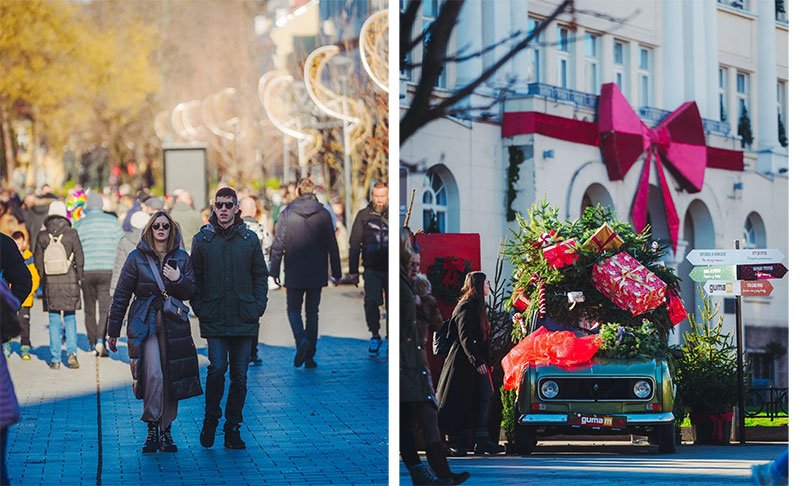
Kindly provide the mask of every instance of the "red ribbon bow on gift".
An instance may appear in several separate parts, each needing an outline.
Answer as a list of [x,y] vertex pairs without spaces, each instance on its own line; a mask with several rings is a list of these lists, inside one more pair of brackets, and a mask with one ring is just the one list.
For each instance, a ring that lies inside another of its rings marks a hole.
[[557,236],[558,230],[552,229],[547,232],[541,233],[535,241],[534,239],[533,247],[538,248],[548,246],[553,243]]
[[643,152],[647,155],[631,212],[633,227],[642,232],[647,222],[649,179],[651,160],[655,158],[673,250],[677,249],[679,224],[680,220],[665,177],[662,162],[662,155],[681,186],[691,193],[699,192],[702,188],[707,160],[707,150],[705,144],[705,136],[699,110],[695,102],[686,102],[666,117],[654,128],[649,128],[641,121],[615,83],[607,83],[602,86],[599,102],[598,125],[601,152],[611,180],[622,180],[626,174]]
[[443,262],[443,269],[445,270],[445,274],[442,280],[442,284],[449,287],[460,285],[460,273],[464,272],[466,268],[465,260],[452,257],[446,257]]

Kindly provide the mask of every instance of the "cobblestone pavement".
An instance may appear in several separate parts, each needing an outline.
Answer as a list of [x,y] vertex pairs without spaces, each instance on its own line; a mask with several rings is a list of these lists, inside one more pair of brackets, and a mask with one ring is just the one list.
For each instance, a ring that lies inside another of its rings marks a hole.
[[[384,350],[376,360],[367,356],[369,334],[364,319],[360,287],[324,288],[320,312],[320,337],[317,355],[318,369],[293,368],[294,345],[285,311],[285,292],[270,291],[268,309],[261,322],[259,353],[265,364],[250,367],[242,436],[248,448],[238,451],[223,449],[222,421],[213,448],[200,447],[198,437],[203,417],[204,397],[181,401],[172,433],[180,450],[175,454],[161,453],[144,455],[139,451],[147,429],[140,419],[143,404],[133,397],[125,341],[120,339],[120,350],[109,358],[96,358],[86,342],[82,311],[78,311],[79,370],[66,369],[66,355],[59,371],[48,370],[49,346],[46,315],[41,310],[41,302],[36,300],[32,314],[32,339],[35,356],[26,363],[19,358],[19,343],[15,340],[9,366],[21,406],[22,420],[10,429],[7,458],[12,484],[344,484],[387,483],[388,468],[388,359]],[[206,346],[193,319],[193,331],[198,349],[203,386],[207,367]]]

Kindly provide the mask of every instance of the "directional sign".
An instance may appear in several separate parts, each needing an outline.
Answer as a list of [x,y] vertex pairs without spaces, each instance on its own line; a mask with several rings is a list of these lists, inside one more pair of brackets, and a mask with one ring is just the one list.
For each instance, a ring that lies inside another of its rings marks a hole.
[[771,263],[769,264],[747,265],[737,265],[736,268],[737,280],[752,280],[775,279],[780,279],[787,273],[788,269],[781,263]]
[[774,288],[768,280],[759,280],[757,281],[741,281],[741,296],[770,296]]
[[730,265],[728,266],[718,266],[696,267],[690,272],[689,277],[696,282],[702,282],[712,280],[723,280],[727,281],[732,280],[737,280],[736,265]]
[[689,262],[693,265],[727,265],[767,263],[780,262],[785,258],[780,250],[774,249],[749,249],[745,250],[723,249],[694,249],[686,257]]
[[737,281],[724,281],[712,280],[706,282],[703,286],[705,293],[710,296],[730,296],[741,295],[741,282]]

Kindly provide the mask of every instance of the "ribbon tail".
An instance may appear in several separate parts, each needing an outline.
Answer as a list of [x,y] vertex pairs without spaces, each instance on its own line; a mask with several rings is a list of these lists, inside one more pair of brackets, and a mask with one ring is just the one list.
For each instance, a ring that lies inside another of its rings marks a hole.
[[648,196],[649,188],[649,177],[652,152],[648,150],[643,169],[631,211],[631,220],[636,231],[641,232],[647,224]]
[[666,215],[667,223],[669,229],[672,248],[675,255],[677,253],[678,237],[680,222],[676,207],[672,198],[670,188],[669,190],[660,156],[656,151],[656,164],[663,197]]

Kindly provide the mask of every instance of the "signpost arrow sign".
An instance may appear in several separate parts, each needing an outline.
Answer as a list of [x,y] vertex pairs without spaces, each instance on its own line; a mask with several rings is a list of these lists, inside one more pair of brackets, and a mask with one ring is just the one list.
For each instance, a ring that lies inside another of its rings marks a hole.
[[768,263],[781,262],[784,258],[783,254],[780,250],[774,249],[749,249],[745,250],[723,249],[695,249],[690,252],[686,258],[693,265],[727,265]]
[[740,295],[741,291],[741,286],[739,281],[724,281],[712,280],[706,282],[703,287],[703,288],[707,295],[712,296],[729,296]]
[[787,273],[788,269],[781,263],[772,263],[768,264],[746,265],[736,265],[736,280],[751,280],[774,279],[780,279]]
[[770,296],[774,288],[768,280],[758,280],[756,281],[741,281],[741,296]]
[[712,280],[718,281],[722,280],[724,281],[737,280],[736,265],[730,265],[728,266],[718,266],[696,267],[690,272],[689,277],[696,282],[702,282]]

